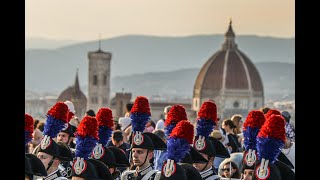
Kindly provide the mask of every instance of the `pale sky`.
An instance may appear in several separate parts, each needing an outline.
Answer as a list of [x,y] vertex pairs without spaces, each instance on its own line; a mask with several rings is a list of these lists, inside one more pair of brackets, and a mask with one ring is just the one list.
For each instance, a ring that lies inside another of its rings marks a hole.
[[237,35],[251,35],[268,36],[290,38],[295,37],[295,0],[26,0],[25,3],[25,32],[26,38],[34,37],[38,37],[61,40],[64,39],[85,41],[99,39],[99,33],[102,39],[126,35],[182,36],[206,34],[222,34],[226,32],[228,25],[229,19],[232,18],[233,29]]

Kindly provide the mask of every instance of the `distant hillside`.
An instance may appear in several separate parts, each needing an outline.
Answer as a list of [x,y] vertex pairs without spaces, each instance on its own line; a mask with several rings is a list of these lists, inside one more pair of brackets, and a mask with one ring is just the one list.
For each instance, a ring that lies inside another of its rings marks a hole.
[[[169,96],[192,97],[194,85],[198,72],[199,74],[200,68],[194,69],[187,69],[175,71],[167,72],[160,72],[140,74],[128,76],[117,77],[113,78],[111,83],[113,92],[121,92],[122,88],[127,92],[131,92],[135,95],[145,95],[150,96],[154,95]],[[287,63],[257,63],[256,66],[260,73],[264,86],[264,90],[266,99],[277,99],[288,96],[289,99],[294,99],[295,89],[295,65]],[[87,87],[86,86],[84,90],[87,91]]]
[[[127,76],[120,76],[112,78],[111,85],[112,97],[115,92],[120,92],[123,90],[126,92],[132,92],[133,96],[144,95],[149,97],[154,96],[171,97],[192,98],[193,89],[196,78],[200,68],[195,68],[191,69],[185,69],[167,72],[156,72],[140,74],[136,74]],[[263,82],[265,95],[265,99],[278,99],[285,98],[289,100],[294,99],[295,91],[295,65],[288,63],[258,63],[256,66],[260,73]],[[36,96],[34,92],[26,91],[27,97],[31,98]],[[87,85],[80,87],[84,93],[87,94]],[[62,90],[59,92],[54,92],[51,94],[60,94]]]
[[[183,37],[165,37],[143,36],[130,36],[122,36],[116,38],[101,40],[101,49],[112,53],[111,68],[111,75],[112,81],[118,81],[117,77],[135,74],[141,74],[149,72],[148,77],[152,78],[155,73],[151,72],[176,71],[183,69],[193,69],[193,75],[197,73],[195,69],[199,69],[205,62],[211,56],[219,49],[224,40],[223,35],[202,35]],[[25,51],[25,87],[30,90],[39,92],[48,91],[60,91],[73,84],[77,67],[79,70],[80,86],[87,86],[88,60],[87,55],[89,51],[94,51],[98,49],[98,42],[93,42],[80,43],[52,50],[44,49],[33,49]],[[246,54],[251,59],[254,64],[265,62],[272,62],[295,63],[295,39],[290,39],[254,36],[236,36],[236,42],[240,50]],[[178,89],[169,88],[169,90],[180,92]],[[161,90],[154,88],[154,94]],[[182,79],[189,74],[180,76]],[[157,82],[152,82],[151,87],[155,84]],[[181,70],[182,75],[186,70]],[[115,83],[112,87],[118,87]],[[194,78],[189,80],[193,82]],[[183,82],[188,80],[181,80]]]
[[27,38],[25,42],[25,47],[27,50],[32,49],[54,49],[59,48],[65,46],[74,44],[79,43],[79,41],[71,40],[55,40],[43,38],[35,37],[31,38]]

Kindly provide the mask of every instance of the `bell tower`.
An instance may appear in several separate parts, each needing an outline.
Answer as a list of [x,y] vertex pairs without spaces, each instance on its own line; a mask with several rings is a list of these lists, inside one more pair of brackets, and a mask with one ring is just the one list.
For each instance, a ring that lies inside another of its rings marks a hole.
[[99,37],[99,48],[97,51],[89,52],[88,55],[89,64],[88,67],[88,94],[87,109],[91,109],[95,111],[96,112],[102,107],[109,107],[110,103],[110,70],[111,70],[110,66],[112,55],[110,52],[105,52],[101,50],[101,41]]

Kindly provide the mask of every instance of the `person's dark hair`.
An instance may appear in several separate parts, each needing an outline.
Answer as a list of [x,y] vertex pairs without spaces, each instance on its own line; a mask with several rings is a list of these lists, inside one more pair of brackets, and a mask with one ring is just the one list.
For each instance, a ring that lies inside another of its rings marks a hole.
[[34,122],[34,129],[38,128],[37,127],[37,125],[40,121],[37,119],[35,119]]
[[151,126],[153,126],[154,129],[156,125],[154,121],[150,120]]
[[127,112],[130,112],[133,106],[133,103],[127,103],[126,106]]
[[118,143],[123,140],[123,132],[120,130],[115,130],[114,132],[113,130],[112,139],[114,140]]
[[37,124],[37,128],[42,132],[44,131],[44,127],[45,123],[43,122],[38,121],[40,122]]
[[261,111],[265,114],[271,109],[268,107],[262,107],[264,108],[260,108],[260,112]]
[[90,109],[85,113],[89,116],[95,117],[95,112],[91,109]]
[[281,115],[285,120],[285,121],[289,123],[290,121],[291,116],[289,112],[287,111],[283,111],[282,110]]
[[228,161],[222,166],[222,170],[226,164],[229,168],[229,164],[231,163],[232,168],[236,169],[236,172],[232,174],[231,178],[240,178],[241,176],[241,174],[238,166],[232,161]]
[[222,122],[224,122],[224,124],[230,126],[230,128],[234,129],[235,127],[236,129],[236,126],[231,119],[226,119]]
[[115,122],[115,126],[116,124],[115,129],[116,130],[121,130],[121,124],[120,124],[117,122]]
[[166,140],[167,138],[163,130],[159,129],[158,129],[154,131],[153,130],[153,134],[157,135],[158,136],[163,140]]

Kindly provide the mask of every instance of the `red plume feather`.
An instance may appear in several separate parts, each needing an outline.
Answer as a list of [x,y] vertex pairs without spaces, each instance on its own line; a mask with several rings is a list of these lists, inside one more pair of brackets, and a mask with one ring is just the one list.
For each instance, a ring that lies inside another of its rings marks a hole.
[[285,129],[285,122],[284,118],[280,115],[276,115],[272,114],[266,121],[261,128],[258,134],[258,137],[269,137],[277,139],[281,139],[284,143],[286,138]]
[[167,119],[165,120],[164,125],[167,126],[170,124],[174,123],[178,123],[179,121],[187,119],[187,115],[185,109],[182,105],[173,105],[170,109],[170,110],[167,115]]
[[47,113],[47,114],[52,116],[56,119],[58,119],[64,121],[66,123],[67,123],[68,113],[69,113],[68,106],[63,102],[57,102]]
[[266,119],[262,111],[258,110],[253,110],[249,112],[247,117],[245,121],[243,126],[243,130],[246,130],[246,127],[255,128],[257,127],[259,130],[265,122]]
[[25,131],[29,131],[31,135],[33,133],[34,127],[34,121],[32,117],[28,114],[25,114]]
[[178,122],[174,129],[172,131],[169,137],[182,138],[187,140],[189,144],[193,144],[194,132],[194,126],[187,120],[180,120],[182,121]]
[[81,121],[78,127],[77,126],[77,130],[76,134],[83,138],[89,136],[93,137],[97,139],[98,139],[98,123],[95,117],[87,116],[85,116]]
[[138,96],[135,100],[134,104],[131,110],[131,113],[135,113],[137,112],[142,113],[146,113],[150,115],[151,115],[150,111],[149,102],[147,98],[143,96]]
[[198,117],[205,118],[203,119],[210,120],[214,120],[212,121],[217,122],[217,108],[215,103],[211,101],[207,101],[203,103],[199,112],[198,113]]
[[96,118],[98,122],[98,126],[100,127],[101,126],[105,126],[111,128],[113,127],[114,123],[112,114],[112,110],[109,108],[100,108],[96,115]]
[[75,114],[73,112],[69,111],[67,119],[68,124],[72,118]]
[[273,114],[277,115],[281,115],[280,111],[274,109],[270,109],[265,115],[266,120],[267,119]]

